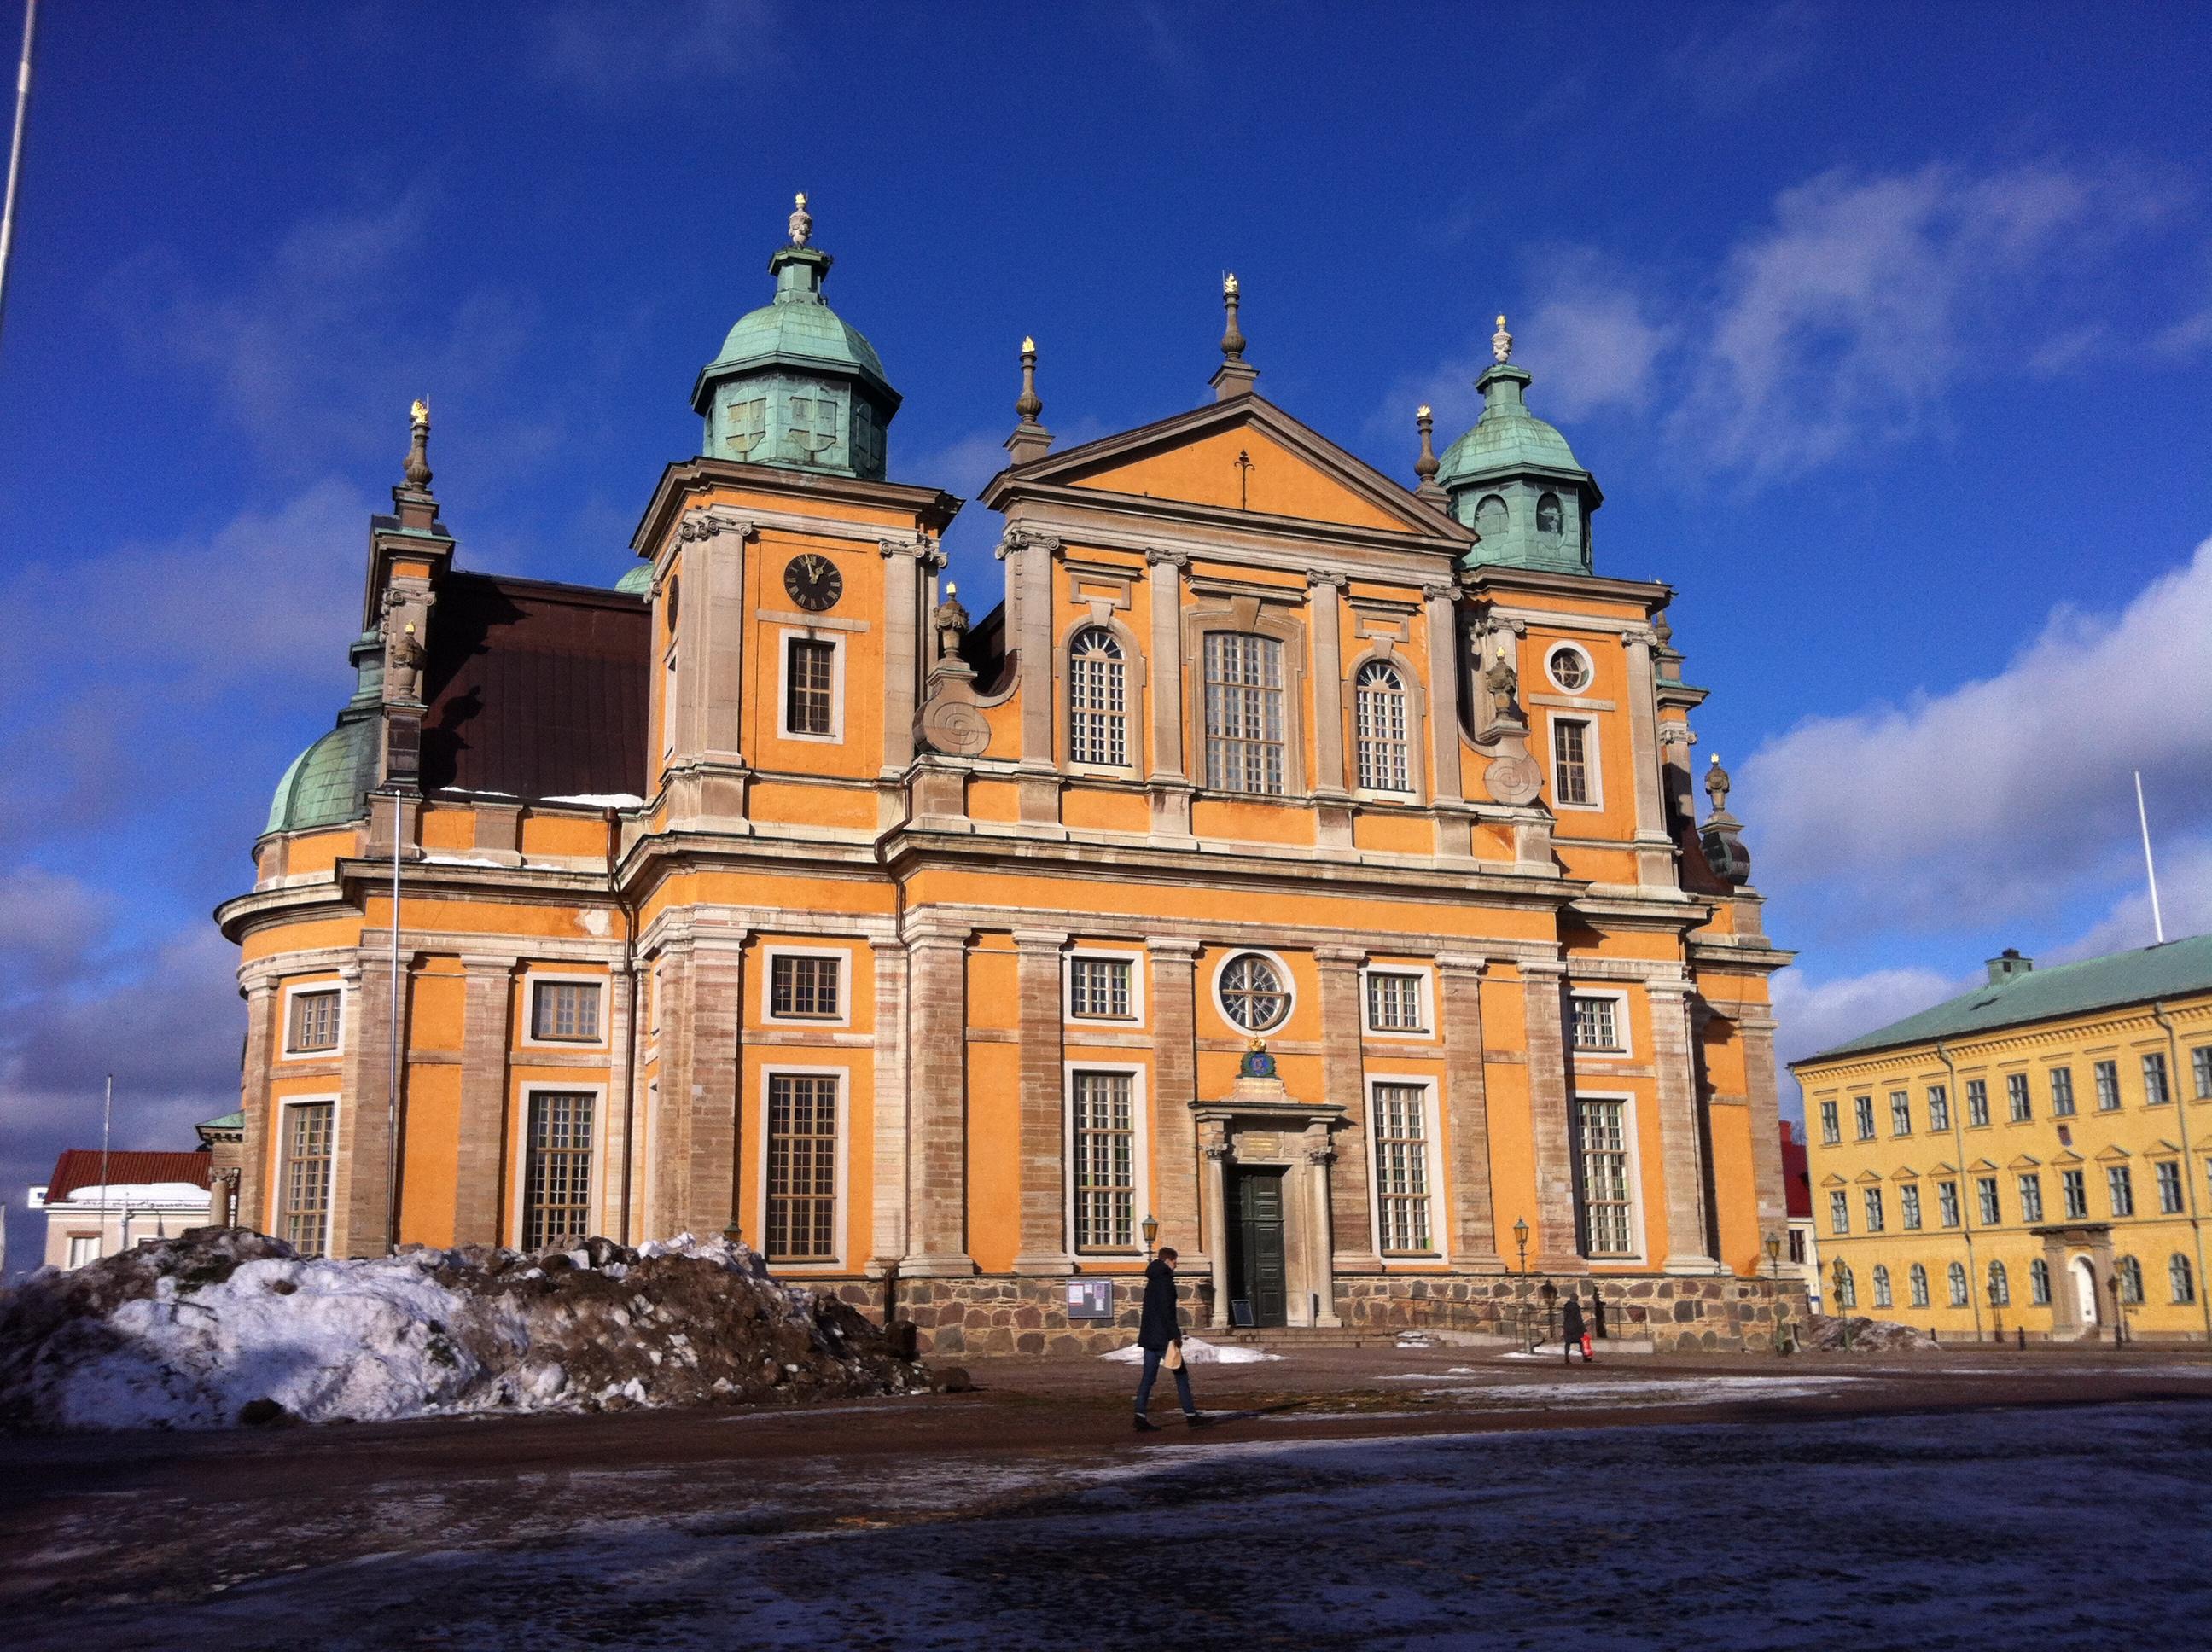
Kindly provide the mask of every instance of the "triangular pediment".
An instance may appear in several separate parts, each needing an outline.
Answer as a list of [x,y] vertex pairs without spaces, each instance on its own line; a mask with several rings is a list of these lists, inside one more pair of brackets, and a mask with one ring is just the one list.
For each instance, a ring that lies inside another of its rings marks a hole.
[[1969,1168],[1972,1172],[1979,1172],[1995,1170],[1999,1167],[1990,1159],[1985,1156],[1973,1162]]
[[2039,1168],[2040,1161],[2030,1155],[2023,1153],[2016,1157],[2009,1164],[2008,1168],[2016,1170],[2031,1170]]
[[1863,1172],[1856,1179],[1861,1184],[1878,1184],[1884,1179],[1877,1173],[1870,1169]]
[[1471,542],[1471,534],[1443,512],[1258,396],[1244,394],[1036,459],[1000,473],[983,493],[983,502],[995,507],[999,495],[1015,488],[1043,484],[1268,517]]
[[1838,1174],[1832,1173],[1824,1178],[1821,1184],[1823,1187],[1838,1187],[1846,1186],[1844,1179]]
[[1892,1174],[1890,1180],[1899,1181],[1916,1181],[1918,1177],[1918,1172],[1909,1165],[1901,1167]]
[[2077,1165],[2086,1162],[2081,1155],[2077,1152],[2069,1150],[2054,1156],[2052,1162],[2057,1164],[2064,1165]]
[[2106,1163],[2125,1160],[2133,1157],[2124,1149],[2115,1145],[2108,1146],[2095,1156],[2097,1162]]

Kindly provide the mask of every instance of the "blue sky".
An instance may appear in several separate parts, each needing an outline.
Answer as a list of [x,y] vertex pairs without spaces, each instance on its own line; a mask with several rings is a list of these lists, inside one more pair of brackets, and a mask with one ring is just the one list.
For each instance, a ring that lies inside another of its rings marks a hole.
[[[398,477],[409,398],[432,396],[436,488],[467,566],[610,582],[659,467],[696,450],[688,388],[734,318],[760,301],[792,191],[809,191],[839,310],[874,340],[907,403],[890,434],[893,476],[973,493],[1011,425],[1018,339],[1037,336],[1048,425],[1077,440],[1196,404],[1217,358],[1218,276],[1237,270],[1261,392],[1389,471],[1409,478],[1416,403],[1457,434],[1496,312],[1510,314],[1536,407],[1561,425],[1608,495],[1594,531],[1600,570],[1676,583],[1675,640],[1713,696],[1697,727],[1733,769],[1773,934],[1803,955],[1782,991],[1792,1054],[1936,999],[2002,944],[2065,956],[2148,941],[2128,772],[2145,768],[2170,934],[2212,926],[2212,181],[2206,170],[2212,11],[2099,7],[815,7],[733,0],[634,8],[551,0],[532,7],[48,7],[0,374],[0,1162],[11,1193],[97,1130],[99,1075],[112,1068],[132,1144],[189,1145],[189,1121],[232,1106],[241,1019],[208,909],[249,878],[247,851],[277,775],[343,700],[368,512]],[[970,595],[997,588],[980,510],[951,538]]]

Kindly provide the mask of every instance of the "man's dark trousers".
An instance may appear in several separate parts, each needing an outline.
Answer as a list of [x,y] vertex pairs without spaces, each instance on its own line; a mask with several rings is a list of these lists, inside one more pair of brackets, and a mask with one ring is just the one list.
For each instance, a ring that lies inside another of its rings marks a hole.
[[[1139,1388],[1136,1398],[1136,1412],[1140,1416],[1146,1414],[1164,1352],[1164,1349],[1145,1348]],[[1182,1410],[1187,1416],[1195,1414],[1196,1409],[1187,1366],[1176,1367],[1172,1371]]]

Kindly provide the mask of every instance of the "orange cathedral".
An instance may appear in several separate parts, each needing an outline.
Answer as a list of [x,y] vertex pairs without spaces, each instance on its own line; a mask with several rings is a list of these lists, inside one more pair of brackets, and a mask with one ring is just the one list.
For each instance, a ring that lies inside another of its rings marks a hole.
[[963,501],[896,474],[889,432],[901,402],[870,342],[831,310],[802,197],[764,305],[739,319],[692,390],[703,446],[659,477],[632,540],[640,563],[609,590],[464,570],[431,490],[424,407],[392,513],[372,518],[354,697],[278,785],[250,890],[220,908],[249,1014],[236,1159],[238,1219],[313,1250],[361,1256],[405,1243],[547,1246],[730,1230],[764,1252],[777,1272],[915,1324],[936,1351],[1066,1351],[1126,1338],[1069,1287],[1138,1272],[1152,1242],[1176,1246],[1189,1313],[1206,1324],[1499,1333],[1541,1285],[1605,1301],[1612,1330],[1669,1346],[1763,1345],[1780,1310],[1765,1244],[1785,1228],[1768,978],[1780,966],[1717,764],[1699,824],[1687,685],[1665,620],[1671,588],[1595,572],[1590,524],[1602,495],[1558,431],[1530,412],[1501,317],[1478,423],[1437,458],[1422,409],[1414,487],[1379,473],[1257,393],[1231,279],[1213,395],[1192,410],[1071,448],[1052,444],[1028,346],[1007,461],[975,503],[1000,517],[1004,598],[974,619],[944,576],[939,536]]

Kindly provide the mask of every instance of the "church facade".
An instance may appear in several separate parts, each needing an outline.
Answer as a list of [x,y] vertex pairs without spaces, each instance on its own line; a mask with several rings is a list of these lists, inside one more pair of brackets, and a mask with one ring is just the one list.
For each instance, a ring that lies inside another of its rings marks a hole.
[[424,407],[392,513],[373,518],[353,700],[279,784],[250,890],[220,908],[249,1014],[237,1157],[239,1219],[315,1250],[366,1255],[403,1243],[545,1245],[730,1230],[763,1250],[778,1272],[915,1324],[937,1351],[1060,1351],[1127,1338],[1070,1286],[1134,1276],[1154,1243],[1172,1246],[1195,1323],[1500,1330],[1546,1285],[1605,1301],[1612,1329],[1672,1346],[1761,1345],[1778,1307],[1765,1242],[1785,1227],[1767,978],[1789,958],[1769,941],[1717,762],[1699,823],[1690,716],[1703,699],[1670,644],[1668,586],[1596,572],[1589,526],[1602,495],[1559,432],[1530,412],[1501,317],[1480,422],[1437,458],[1422,409],[1413,487],[1379,473],[1259,394],[1232,279],[1211,398],[1141,428],[1060,449],[1045,427],[1028,342],[1007,462],[974,504],[1000,517],[1004,599],[973,618],[945,575],[939,538],[963,501],[891,476],[897,396],[872,346],[830,308],[802,197],[768,303],[741,319],[693,387],[703,452],[663,471],[635,530],[636,568],[606,590],[463,570],[430,487]]

